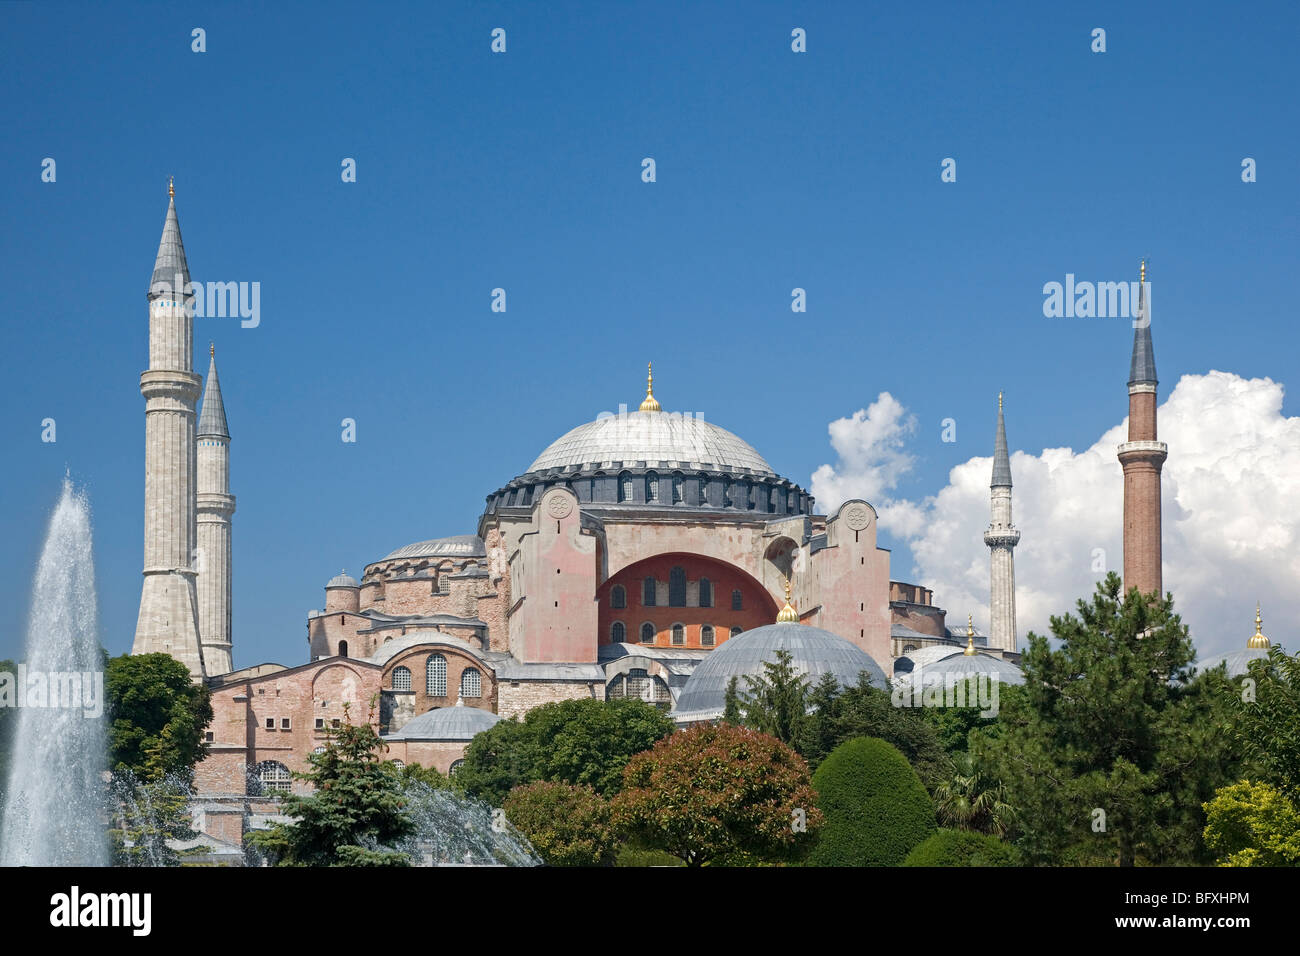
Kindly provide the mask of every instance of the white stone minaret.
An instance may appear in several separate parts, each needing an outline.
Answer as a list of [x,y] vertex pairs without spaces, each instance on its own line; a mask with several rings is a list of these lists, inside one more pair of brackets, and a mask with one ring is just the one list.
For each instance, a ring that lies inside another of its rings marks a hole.
[[229,434],[215,361],[215,350],[210,345],[210,362],[197,429],[197,531],[198,549],[197,570],[198,617],[206,675],[211,676],[231,672],[231,517],[235,510],[235,498],[229,492]]
[[174,192],[169,184],[170,201],[148,295],[149,311],[149,366],[139,380],[146,407],[144,546],[143,588],[132,654],[166,652],[185,664],[196,679],[204,675],[197,611],[195,572],[192,565],[196,542],[195,487],[196,456],[195,435],[195,408],[201,381],[192,369],[193,327],[191,297],[186,295],[190,280],[174,202]]
[[1012,483],[1004,421],[1002,396],[999,392],[999,401],[995,452],[991,481],[991,523],[983,538],[991,553],[990,646],[1014,653],[1017,647],[1014,565],[1013,551],[1021,535],[1012,524]]

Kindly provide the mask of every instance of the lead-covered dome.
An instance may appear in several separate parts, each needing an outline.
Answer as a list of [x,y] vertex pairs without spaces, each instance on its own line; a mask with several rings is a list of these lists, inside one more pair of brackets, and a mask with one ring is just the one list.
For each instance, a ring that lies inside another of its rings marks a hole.
[[529,472],[573,466],[645,462],[649,465],[673,463],[692,468],[706,467],[717,470],[738,469],[774,475],[772,468],[753,447],[733,433],[693,415],[658,411],[638,411],[604,417],[574,428],[547,447],[530,466]]
[[723,711],[727,686],[733,677],[738,679],[738,690],[747,690],[746,676],[763,676],[765,662],[776,663],[776,651],[785,650],[792,654],[792,669],[808,678],[810,685],[814,685],[827,673],[833,674],[842,687],[857,686],[861,673],[866,672],[873,686],[886,690],[888,683],[884,671],[870,655],[851,642],[829,631],[799,623],[776,623],[747,631],[728,640],[696,667],[679,695],[673,716],[681,720],[704,720],[716,718]]
[[483,709],[463,706],[459,701],[456,706],[435,709],[413,718],[396,731],[385,736],[389,739],[449,741],[468,741],[479,733],[492,727],[501,720],[499,716]]

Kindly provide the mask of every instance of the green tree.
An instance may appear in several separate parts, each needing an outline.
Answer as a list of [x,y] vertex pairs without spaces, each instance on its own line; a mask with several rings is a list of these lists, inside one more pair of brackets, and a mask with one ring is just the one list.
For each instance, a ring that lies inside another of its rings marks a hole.
[[546,704],[528,711],[522,720],[502,721],[473,738],[454,780],[457,787],[498,807],[513,787],[540,781],[588,785],[605,796],[616,792],[622,784],[623,770],[633,755],[646,750],[673,730],[673,723],[662,711],[641,701],[628,699],[609,701],[581,699]]
[[1204,834],[1206,846],[1217,858],[1219,865],[1235,867],[1254,866],[1300,866],[1300,809],[1283,791],[1269,784],[1245,780],[1217,790],[1214,798],[1205,805],[1206,823]]
[[1193,645],[1169,598],[1121,592],[1120,578],[1112,572],[1098,585],[1091,601],[1078,601],[1077,614],[1050,618],[1058,648],[1032,632],[1022,662],[1026,684],[1003,701],[996,734],[977,729],[971,733],[972,752],[982,773],[1004,785],[1018,814],[1017,845],[1031,863],[1111,859],[1123,865],[1203,860],[1203,805],[1219,785],[1233,779],[1236,758],[1227,728],[1229,721],[1222,672],[1189,681]]
[[615,824],[645,847],[667,851],[693,867],[716,861],[790,861],[805,853],[822,821],[809,781],[807,764],[796,752],[772,737],[747,728],[707,724],[685,729],[659,741],[651,750],[633,757],[625,769],[623,790],[613,799]]
[[611,821],[610,803],[590,786],[545,782],[538,782],[516,788],[507,795],[503,806],[508,820],[526,836],[533,847],[547,863],[556,866],[613,866],[620,842]]
[[926,788],[931,791],[951,774],[951,761],[941,745],[934,728],[923,715],[923,708],[895,707],[888,691],[872,686],[866,674],[861,674],[858,685],[832,695],[829,682],[824,678],[813,690],[808,702],[814,709],[796,741],[796,748],[815,768],[833,750],[846,741],[862,737],[875,737],[886,741],[898,749],[917,772]]
[[109,727],[109,768],[117,772],[128,771],[142,782],[155,782],[170,774],[189,778],[196,763],[207,754],[204,733],[213,716],[209,691],[204,684],[193,682],[186,667],[170,655],[155,653],[114,657],[107,662],[105,681]]
[[1017,865],[1015,850],[1011,845],[988,835],[965,830],[939,829],[909,852],[901,865],[908,867],[1002,867]]
[[818,806],[825,815],[825,825],[808,859],[809,866],[895,866],[935,829],[934,805],[915,771],[897,748],[882,739],[860,738],[841,743],[819,766],[812,779]]
[[954,771],[951,777],[935,789],[934,800],[938,821],[946,827],[1003,837],[1011,831],[1016,817],[1015,809],[1008,800],[1005,787],[982,774],[969,754],[959,754],[954,763]]
[[724,714],[738,715],[740,724],[777,738],[787,745],[793,745],[795,738],[802,730],[808,705],[809,685],[808,679],[794,669],[792,653],[784,648],[775,650],[775,661],[764,661],[762,675],[745,677],[747,689],[738,692],[734,677],[727,687]]
[[1234,738],[1244,754],[1246,763],[1255,777],[1276,786],[1294,800],[1300,799],[1300,654],[1289,657],[1279,645],[1272,645],[1267,658],[1250,661],[1249,677],[1255,684],[1249,691],[1240,678],[1231,696],[1235,730]]
[[369,721],[354,725],[346,718],[341,727],[330,729],[324,751],[307,757],[313,769],[293,776],[311,783],[315,791],[308,795],[290,794],[281,797],[282,811],[294,820],[250,835],[246,842],[269,856],[279,866],[408,866],[409,855],[384,848],[413,832],[415,825],[406,809],[401,776],[393,764],[380,756],[387,748]]

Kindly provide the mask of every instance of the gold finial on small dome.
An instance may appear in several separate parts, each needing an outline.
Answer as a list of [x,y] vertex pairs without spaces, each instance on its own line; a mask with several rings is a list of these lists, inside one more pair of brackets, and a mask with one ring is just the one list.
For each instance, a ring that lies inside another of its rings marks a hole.
[[974,646],[973,639],[974,635],[973,624],[973,616],[968,613],[968,630],[967,635],[968,639],[968,643],[964,653],[965,656],[975,656],[977,652]]
[[169,198],[174,198],[174,177],[169,176],[169,183],[168,190]]
[[653,386],[652,363],[648,363],[648,372],[646,397],[639,406],[639,411],[646,412],[657,412],[662,410],[660,404],[655,398],[653,394]]
[[798,623],[799,619],[797,612],[791,603],[791,586],[788,578],[785,583],[786,603],[777,616],[776,623]]
[[1267,637],[1262,634],[1262,622],[1259,603],[1257,601],[1257,611],[1255,621],[1255,633],[1248,641],[1248,648],[1253,649],[1259,648],[1264,649],[1271,647],[1271,643]]

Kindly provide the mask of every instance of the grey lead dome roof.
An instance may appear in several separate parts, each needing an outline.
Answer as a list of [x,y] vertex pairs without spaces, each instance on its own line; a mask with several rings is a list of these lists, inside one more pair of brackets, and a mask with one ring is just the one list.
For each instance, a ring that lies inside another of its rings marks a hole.
[[344,571],[329,580],[326,585],[326,588],[344,587],[349,588],[358,588],[358,582]]
[[479,733],[492,727],[502,719],[498,715],[476,707],[458,706],[439,708],[418,716],[407,722],[396,732],[386,735],[387,739],[452,740],[469,740]]
[[751,445],[729,431],[695,416],[679,413],[638,411],[604,417],[574,428],[547,447],[530,466],[529,472],[580,465],[620,462],[681,463],[694,468],[706,464],[714,468],[734,468],[774,474],[772,468]]
[[791,652],[793,670],[808,677],[810,684],[816,684],[825,673],[832,673],[843,687],[858,686],[860,672],[867,671],[873,686],[887,690],[888,683],[883,670],[871,656],[849,641],[829,631],[799,623],[775,623],[748,631],[729,639],[695,668],[679,695],[673,715],[683,717],[689,714],[704,719],[720,714],[724,707],[727,685],[733,677],[738,678],[738,690],[747,691],[746,676],[762,676],[765,662],[775,663],[777,651],[783,649]]
[[476,535],[456,535],[412,543],[397,549],[381,560],[401,558],[441,556],[452,557],[486,557],[486,549],[483,540]]

